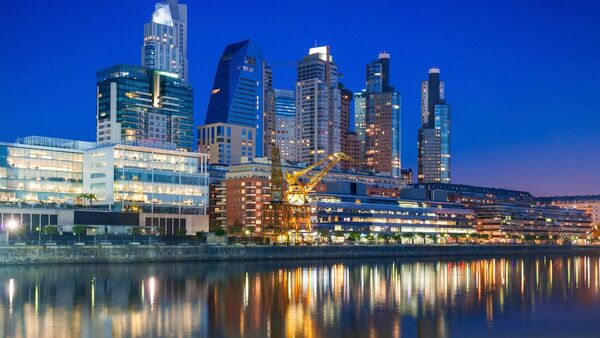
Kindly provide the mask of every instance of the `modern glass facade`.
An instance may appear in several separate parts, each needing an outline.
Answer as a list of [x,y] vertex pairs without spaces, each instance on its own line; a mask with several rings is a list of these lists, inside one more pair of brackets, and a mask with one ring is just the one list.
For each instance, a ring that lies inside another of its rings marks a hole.
[[295,104],[295,96],[293,90],[287,90],[275,89],[275,105],[276,127],[276,143],[280,150],[281,159],[288,161],[292,161],[295,160],[296,118],[295,113],[296,109]]
[[211,164],[217,164],[228,165],[240,163],[243,157],[252,158],[256,156],[256,141],[257,137],[255,128],[231,124],[219,123],[205,125],[198,127],[198,149],[203,152],[209,154],[209,160]]
[[42,204],[73,204],[78,194],[82,193],[83,181],[83,149],[92,145],[90,143],[59,139],[40,137],[26,137],[14,143],[0,143],[0,202],[6,204],[29,204],[33,205]]
[[97,77],[97,141],[101,143],[151,143],[174,144],[178,149],[189,151],[193,150],[193,92],[192,87],[173,73],[152,70],[136,66],[124,65],[118,65],[98,72]]
[[450,107],[445,101],[445,88],[444,81],[440,81],[440,70],[436,68],[429,69],[429,79],[422,82],[421,89],[421,117],[422,125],[418,133],[418,179],[419,183],[450,183],[451,176],[450,157]]
[[320,194],[315,196],[312,202],[317,217],[316,229],[324,229],[348,232],[384,233],[388,234],[399,233],[445,234],[460,233],[475,233],[475,216],[473,211],[465,208],[459,204],[404,200],[394,198],[348,195],[336,195]]
[[[358,139],[360,143],[360,153],[364,155],[366,151],[366,90],[361,90],[363,91],[354,94],[354,104],[355,126],[355,130]],[[364,158],[360,158],[360,163],[364,162]]]
[[256,156],[263,157],[264,149],[265,123],[264,108],[264,91],[265,81],[264,77],[270,73],[264,71],[264,62],[261,48],[253,40],[246,40],[226,46],[219,62],[214,81],[204,124],[224,123],[256,128]]
[[207,155],[195,153],[119,145],[96,148],[86,151],[84,161],[85,184],[84,191],[97,195],[97,205],[107,205],[118,210],[129,211],[140,211],[154,213],[204,214],[208,205],[208,188]]
[[440,154],[440,178],[441,182],[450,182],[451,178],[450,176],[451,172],[450,164],[451,160],[450,145],[450,127],[451,125],[450,108],[447,104],[437,104],[434,109],[435,115],[435,129],[439,130]]

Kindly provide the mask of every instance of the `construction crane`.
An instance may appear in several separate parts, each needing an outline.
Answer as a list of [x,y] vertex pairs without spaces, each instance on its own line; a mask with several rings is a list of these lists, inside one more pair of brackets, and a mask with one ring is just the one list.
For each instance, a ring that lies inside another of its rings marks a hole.
[[[339,161],[344,160],[353,161],[352,157],[340,152],[332,154],[309,166],[301,170],[286,173],[287,189],[284,196],[285,217],[284,222],[287,228],[295,231],[302,230],[311,230],[310,213],[310,207],[308,204],[308,195],[321,180]],[[328,161],[330,162],[305,184],[300,183],[300,178],[315,168],[322,165]]]

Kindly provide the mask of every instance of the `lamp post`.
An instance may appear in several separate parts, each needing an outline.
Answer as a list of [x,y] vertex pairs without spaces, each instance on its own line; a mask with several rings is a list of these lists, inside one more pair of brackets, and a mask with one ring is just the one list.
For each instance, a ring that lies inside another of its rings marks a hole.
[[245,230],[245,233],[248,237],[248,244],[250,244],[250,232],[251,234],[250,230],[246,229],[248,230]]

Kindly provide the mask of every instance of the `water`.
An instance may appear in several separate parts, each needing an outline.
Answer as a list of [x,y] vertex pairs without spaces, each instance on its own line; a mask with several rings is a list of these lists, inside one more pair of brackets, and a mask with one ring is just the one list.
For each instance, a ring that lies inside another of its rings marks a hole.
[[0,337],[343,337],[600,337],[600,257],[541,257],[429,260],[358,260],[336,261],[197,263],[169,264],[84,265],[0,267]]

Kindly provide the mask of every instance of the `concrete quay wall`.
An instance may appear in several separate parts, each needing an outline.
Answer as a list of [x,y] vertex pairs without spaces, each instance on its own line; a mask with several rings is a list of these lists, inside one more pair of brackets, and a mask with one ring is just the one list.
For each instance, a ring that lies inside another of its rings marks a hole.
[[266,260],[321,259],[386,258],[391,257],[401,258],[491,256],[542,254],[556,254],[575,255],[600,254],[600,246],[515,245],[373,245],[341,246],[259,246],[205,245],[186,246],[144,245],[135,246],[129,245],[95,246],[0,246],[0,265],[37,264],[107,263],[175,262],[190,261]]

